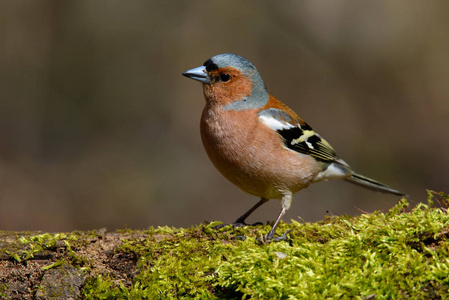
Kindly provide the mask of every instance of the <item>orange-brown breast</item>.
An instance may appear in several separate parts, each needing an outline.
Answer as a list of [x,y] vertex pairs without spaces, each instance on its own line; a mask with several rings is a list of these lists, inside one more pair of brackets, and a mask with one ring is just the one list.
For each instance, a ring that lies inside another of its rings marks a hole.
[[[206,104],[201,118],[201,135],[204,147],[210,159],[217,169],[230,181],[246,192],[261,197],[273,199],[280,199],[285,191],[295,192],[309,185],[317,175],[320,169],[316,162],[312,157],[300,154],[283,146],[280,136],[274,131],[259,121],[257,113],[260,109],[254,109],[242,111],[225,110],[219,105]],[[287,109],[284,105],[274,98],[270,97],[270,101],[276,101],[277,108]]]

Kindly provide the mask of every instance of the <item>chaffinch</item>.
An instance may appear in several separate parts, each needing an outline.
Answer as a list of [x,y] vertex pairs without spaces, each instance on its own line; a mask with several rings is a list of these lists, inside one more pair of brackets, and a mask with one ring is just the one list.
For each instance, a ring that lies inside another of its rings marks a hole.
[[333,179],[342,179],[369,189],[401,196],[404,194],[384,184],[354,172],[348,164],[337,156],[332,146],[287,106],[269,94],[257,69],[250,61],[238,55],[227,53],[217,55],[207,60],[203,66],[186,71],[182,75],[201,82],[206,103],[201,119],[200,128],[203,145],[211,161],[221,174],[242,190],[250,194],[260,197],[260,201],[247,212],[235,221],[234,225],[245,225],[245,219],[256,209],[270,199],[280,199],[282,208],[266,239],[271,240],[280,221],[291,205],[293,194],[313,183]]

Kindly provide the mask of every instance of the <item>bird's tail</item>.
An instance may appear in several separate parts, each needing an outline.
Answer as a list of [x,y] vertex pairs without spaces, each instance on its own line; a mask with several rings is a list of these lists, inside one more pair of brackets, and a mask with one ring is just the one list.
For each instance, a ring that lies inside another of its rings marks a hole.
[[359,174],[354,173],[350,177],[346,178],[346,180],[352,183],[369,189],[386,193],[389,193],[400,196],[406,196],[405,194],[386,185],[372,179]]

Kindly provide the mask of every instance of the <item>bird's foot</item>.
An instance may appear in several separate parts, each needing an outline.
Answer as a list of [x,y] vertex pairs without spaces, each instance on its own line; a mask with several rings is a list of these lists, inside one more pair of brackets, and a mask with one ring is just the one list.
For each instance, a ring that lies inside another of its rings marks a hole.
[[285,241],[287,238],[287,234],[291,232],[293,230],[287,230],[282,236],[278,237],[274,237],[274,232],[271,232],[271,231],[266,235],[261,236],[263,237],[256,239],[263,244],[265,244],[269,243],[273,241],[274,242]]
[[235,221],[237,222],[232,223],[233,228],[236,228],[248,226],[259,226],[264,224],[261,222],[256,222],[251,224],[247,224],[247,223],[243,221],[244,222],[239,222]]
[[[238,219],[233,223],[229,224],[220,224],[213,227],[212,228],[212,229],[217,230],[230,225],[235,229],[236,228],[244,227],[249,226],[259,226],[264,224],[261,222],[256,222],[251,224],[247,224],[244,220]],[[245,241],[244,240],[247,238],[244,236],[234,236],[232,239]]]
[[245,222],[240,220],[236,220],[236,222],[229,224],[220,224],[213,227],[212,228],[216,230],[227,226],[232,225],[233,228],[238,228],[248,226],[259,226],[264,224],[261,222],[256,222],[252,224],[248,224]]
[[287,234],[291,232],[293,230],[287,230],[283,235],[279,237],[275,237],[272,239],[274,242],[283,241],[287,239]]

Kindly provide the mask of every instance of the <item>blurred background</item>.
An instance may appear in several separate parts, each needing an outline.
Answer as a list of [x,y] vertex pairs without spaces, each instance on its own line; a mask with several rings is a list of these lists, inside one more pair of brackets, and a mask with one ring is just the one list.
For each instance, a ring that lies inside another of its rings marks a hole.
[[[287,104],[333,145],[339,155],[357,171],[409,194],[413,205],[427,198],[426,189],[449,192],[449,1],[256,1],[15,1],[0,1],[0,229],[62,231],[95,229],[104,227],[140,229],[162,225],[187,227],[205,221],[220,220],[229,224],[259,200],[246,194],[229,183],[214,169],[203,150],[199,133],[199,121],[204,102],[200,83],[182,77],[179,73],[203,64],[206,59],[219,53],[232,52],[246,57],[257,66],[271,94]],[[379,210],[386,211],[397,202],[398,197],[371,192],[342,181],[315,184],[296,194],[291,208],[284,219],[320,220],[326,215],[357,214]],[[280,209],[278,201],[272,200],[249,217],[249,222],[274,220]]]

